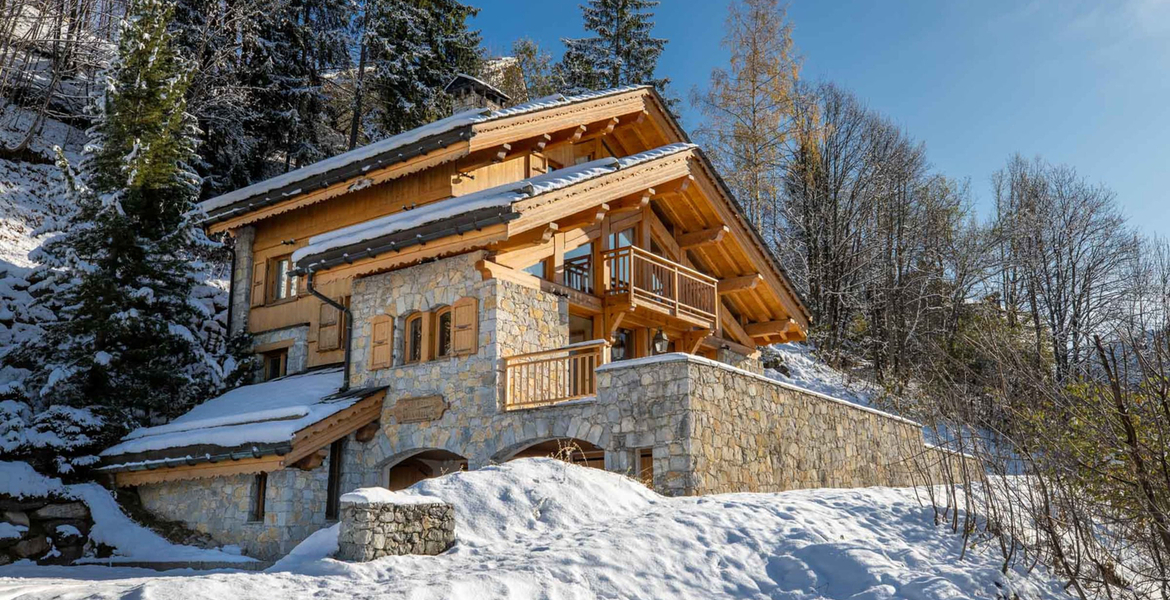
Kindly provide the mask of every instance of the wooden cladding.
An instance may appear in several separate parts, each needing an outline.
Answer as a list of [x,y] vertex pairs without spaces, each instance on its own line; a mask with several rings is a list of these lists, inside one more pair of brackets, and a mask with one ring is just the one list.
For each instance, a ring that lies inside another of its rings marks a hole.
[[371,321],[371,355],[369,365],[370,370],[386,369],[392,365],[393,318],[387,315],[378,315]]
[[471,297],[466,297],[458,300],[452,306],[452,353],[457,356],[466,356],[474,354],[478,348],[478,299]]

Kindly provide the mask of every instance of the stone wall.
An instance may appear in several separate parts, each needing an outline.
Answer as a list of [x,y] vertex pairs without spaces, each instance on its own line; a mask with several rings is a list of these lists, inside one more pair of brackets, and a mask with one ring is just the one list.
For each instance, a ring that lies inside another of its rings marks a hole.
[[235,254],[234,262],[235,266],[232,276],[230,301],[232,316],[229,333],[233,335],[246,331],[250,304],[253,263],[253,245],[255,237],[255,229],[249,225],[235,230],[234,250]]
[[89,509],[84,502],[69,498],[47,497],[27,497],[15,498],[0,494],[0,566],[20,560],[34,560],[40,564],[70,564],[88,551],[90,555],[101,554],[88,537],[93,524]]
[[[298,325],[254,334],[252,340],[254,349],[268,344],[291,341],[288,351],[286,366],[286,373],[291,375],[305,371],[308,366],[308,343],[309,325]],[[256,382],[263,381],[263,361],[257,361]]]
[[424,555],[437,555],[449,548],[455,540],[455,514],[452,506],[438,501],[418,503],[372,502],[351,502],[343,497],[340,510],[341,516],[337,556],[340,560],[365,562],[386,556],[415,554]]
[[246,555],[263,560],[275,560],[288,552],[312,533],[329,523],[324,516],[327,497],[328,462],[327,458],[325,464],[311,471],[288,469],[268,473],[264,520],[250,521],[255,475],[246,474],[143,485],[137,489],[143,506],[151,512],[165,519],[182,522],[195,531],[209,535],[219,543],[239,545]]
[[924,447],[920,424],[797,388],[699,357],[674,354],[644,360],[609,364],[599,371],[600,398],[619,397],[636,406],[645,404],[654,407],[655,431],[664,431],[671,441],[664,447],[654,440],[654,488],[669,494],[704,494],[747,491],[767,492],[816,487],[902,486],[915,484],[915,461],[931,453]]

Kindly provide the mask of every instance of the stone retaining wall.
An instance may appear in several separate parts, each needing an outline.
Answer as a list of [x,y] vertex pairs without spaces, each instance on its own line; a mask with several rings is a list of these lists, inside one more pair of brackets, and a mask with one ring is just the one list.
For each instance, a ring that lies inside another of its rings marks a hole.
[[402,503],[390,502],[353,502],[343,497],[340,510],[341,516],[337,558],[342,560],[364,562],[387,556],[414,554],[427,555],[438,555],[451,546],[455,538],[455,519],[453,506],[438,501]]
[[0,566],[22,559],[34,560],[40,564],[68,565],[85,554],[87,549],[97,553],[88,536],[93,524],[90,512],[86,504],[79,500],[49,497],[39,498],[26,497],[16,498],[0,495]]

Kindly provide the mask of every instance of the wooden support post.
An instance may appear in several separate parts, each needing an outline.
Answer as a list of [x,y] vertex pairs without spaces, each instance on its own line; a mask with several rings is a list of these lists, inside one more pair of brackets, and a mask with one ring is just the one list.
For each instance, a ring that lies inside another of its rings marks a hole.
[[735,277],[731,277],[720,281],[718,285],[718,291],[720,295],[736,292],[754,289],[763,282],[763,275],[756,273]]
[[553,236],[553,251],[551,263],[552,269],[552,282],[563,285],[565,280],[564,275],[565,233],[559,232]]

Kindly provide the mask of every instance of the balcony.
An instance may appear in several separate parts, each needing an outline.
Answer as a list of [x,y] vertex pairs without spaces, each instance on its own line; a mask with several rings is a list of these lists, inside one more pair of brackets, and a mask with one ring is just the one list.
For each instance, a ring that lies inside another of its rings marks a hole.
[[691,326],[712,330],[717,329],[718,280],[695,270],[673,262],[640,248],[629,246],[601,252],[602,262],[605,268],[604,279],[606,283],[605,306],[621,309],[645,308],[677,321],[681,327]]
[[609,343],[603,340],[594,340],[551,350],[517,355],[504,358],[505,391],[504,410],[514,410],[539,407],[596,395],[596,369],[606,362]]

